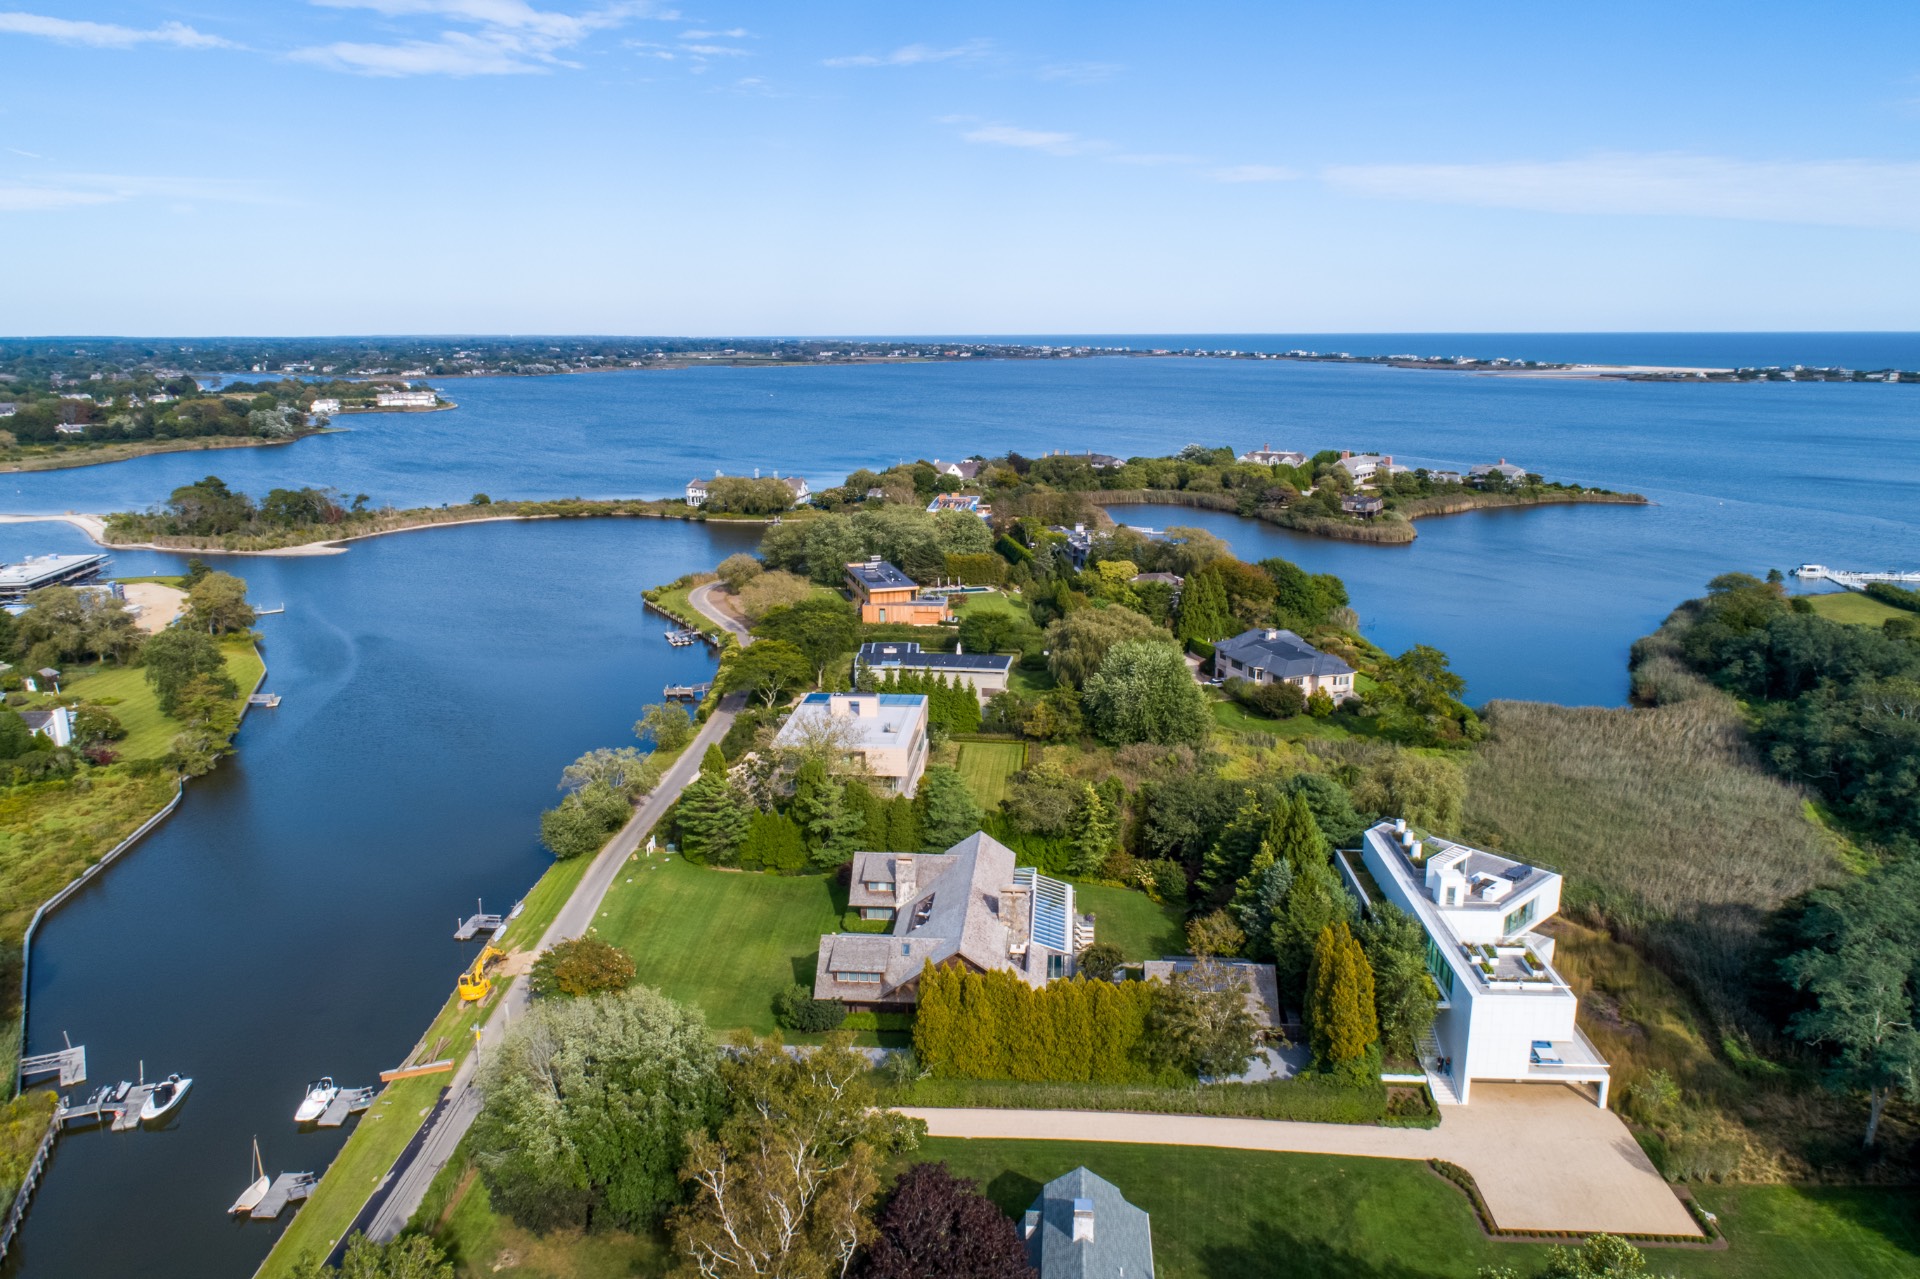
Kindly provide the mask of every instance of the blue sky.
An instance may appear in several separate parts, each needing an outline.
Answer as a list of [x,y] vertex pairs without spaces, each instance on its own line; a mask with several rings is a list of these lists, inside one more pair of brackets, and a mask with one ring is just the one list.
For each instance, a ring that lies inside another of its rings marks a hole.
[[1469,331],[1644,329],[1920,329],[1920,9],[1857,3],[1838,15],[1800,5],[814,4],[541,0],[0,0],[30,7],[0,12],[0,333],[288,334],[366,332],[836,333]]

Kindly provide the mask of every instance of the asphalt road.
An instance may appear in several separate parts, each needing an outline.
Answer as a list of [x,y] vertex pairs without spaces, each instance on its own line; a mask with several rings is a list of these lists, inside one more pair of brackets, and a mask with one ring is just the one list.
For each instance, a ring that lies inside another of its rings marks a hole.
[[731,633],[742,646],[752,644],[753,637],[743,622],[721,610],[710,601],[710,595],[721,583],[708,583],[689,592],[689,601],[696,610]]
[[[527,1008],[526,980],[514,980],[482,1030],[478,1051],[469,1054],[453,1078],[445,1103],[429,1121],[429,1127],[384,1179],[380,1191],[386,1195],[365,1231],[376,1242],[391,1240],[401,1232],[420,1205],[434,1177],[444,1168],[480,1110],[481,1099],[474,1080],[480,1060],[499,1044],[511,1024]],[[601,902],[627,860],[642,845],[660,817],[697,774],[707,746],[722,739],[744,701],[743,694],[724,698],[690,745],[640,805],[632,818],[602,851],[540,941],[538,951],[583,935],[596,917]]]

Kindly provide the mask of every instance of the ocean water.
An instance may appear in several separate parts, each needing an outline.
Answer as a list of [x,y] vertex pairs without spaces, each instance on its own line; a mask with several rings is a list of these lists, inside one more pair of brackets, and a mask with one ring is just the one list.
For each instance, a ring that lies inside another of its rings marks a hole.
[[[639,591],[753,545],[753,528],[634,520],[475,525],[373,539],[335,557],[230,560],[260,602],[288,607],[260,624],[277,710],[248,716],[235,757],[196,783],[173,818],[46,923],[34,952],[30,1048],[84,1041],[97,1081],[177,1070],[198,1080],[176,1123],[160,1133],[82,1135],[61,1144],[6,1275],[245,1276],[269,1247],[276,1228],[228,1223],[221,1212],[244,1183],[250,1137],[259,1134],[271,1171],[325,1167],[341,1136],[295,1133],[290,1113],[309,1077],[365,1083],[412,1045],[467,957],[448,934],[476,896],[501,906],[523,893],[544,866],[535,824],[562,766],[585,748],[623,743],[641,705],[711,664],[702,651],[668,649],[640,607]],[[457,411],[348,418],[353,430],[279,447],[164,456],[108,466],[0,477],[0,510],[101,512],[156,503],[175,485],[213,473],[256,495],[273,486],[324,485],[405,506],[492,496],[668,495],[712,470],[797,472],[822,485],[861,465],[1012,449],[1163,453],[1189,443],[1379,449],[1414,463],[1461,464],[1506,457],[1547,475],[1646,493],[1654,505],[1487,512],[1423,521],[1413,546],[1381,547],[1308,539],[1236,517],[1176,508],[1115,508],[1123,521],[1214,528],[1248,559],[1275,553],[1346,578],[1368,634],[1390,649],[1433,643],[1469,678],[1469,695],[1618,704],[1628,644],[1716,573],[1822,562],[1847,567],[1920,566],[1920,387],[1804,385],[1705,386],[1535,381],[1277,362],[1097,359],[862,368],[720,369],[444,382]],[[78,531],[52,525],[0,525],[0,558],[86,548]],[[181,556],[125,551],[121,573],[178,571]],[[1646,337],[1647,360],[1701,359]]]

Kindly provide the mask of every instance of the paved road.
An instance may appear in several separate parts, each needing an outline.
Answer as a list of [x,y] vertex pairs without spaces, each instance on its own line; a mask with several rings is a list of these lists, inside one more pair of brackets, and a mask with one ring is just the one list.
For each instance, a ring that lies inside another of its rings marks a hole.
[[689,601],[696,610],[731,633],[742,646],[751,644],[753,639],[744,622],[722,610],[712,603],[709,596],[721,583],[708,583],[689,592]]
[[[508,1026],[525,1011],[528,1001],[525,980],[515,980],[484,1026],[478,1051],[469,1054],[453,1078],[447,1099],[418,1143],[385,1179],[386,1195],[365,1231],[373,1240],[383,1242],[396,1236],[413,1216],[432,1181],[449,1160],[480,1109],[480,1095],[473,1082],[479,1060],[502,1040]],[[600,903],[630,856],[641,846],[662,814],[696,776],[707,746],[723,737],[745,699],[739,694],[723,700],[686,750],[664,776],[659,786],[639,805],[632,820],[605,847],[541,939],[537,950],[583,935],[596,917]]]
[[1475,1085],[1470,1106],[1443,1106],[1440,1126],[1427,1130],[1339,1124],[1112,1112],[904,1108],[903,1113],[927,1120],[930,1135],[941,1137],[1072,1140],[1215,1147],[1424,1160],[1439,1158],[1471,1171],[1496,1222],[1505,1229],[1633,1234],[1699,1235],[1700,1229],[1617,1116],[1570,1088],[1541,1083],[1504,1085],[1484,1082]]

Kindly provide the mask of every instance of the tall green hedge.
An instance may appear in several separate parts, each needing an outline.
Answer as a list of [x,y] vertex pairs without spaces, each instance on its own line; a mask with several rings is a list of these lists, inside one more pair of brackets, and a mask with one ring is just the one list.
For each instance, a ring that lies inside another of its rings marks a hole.
[[936,1078],[1005,1079],[1032,1081],[1123,1083],[1145,1081],[1155,1074],[1146,1058],[1146,1021],[1153,990],[1148,984],[1058,980],[1036,990],[1012,972],[1002,970],[985,973],[928,966],[922,974],[913,1044],[921,1064]]

